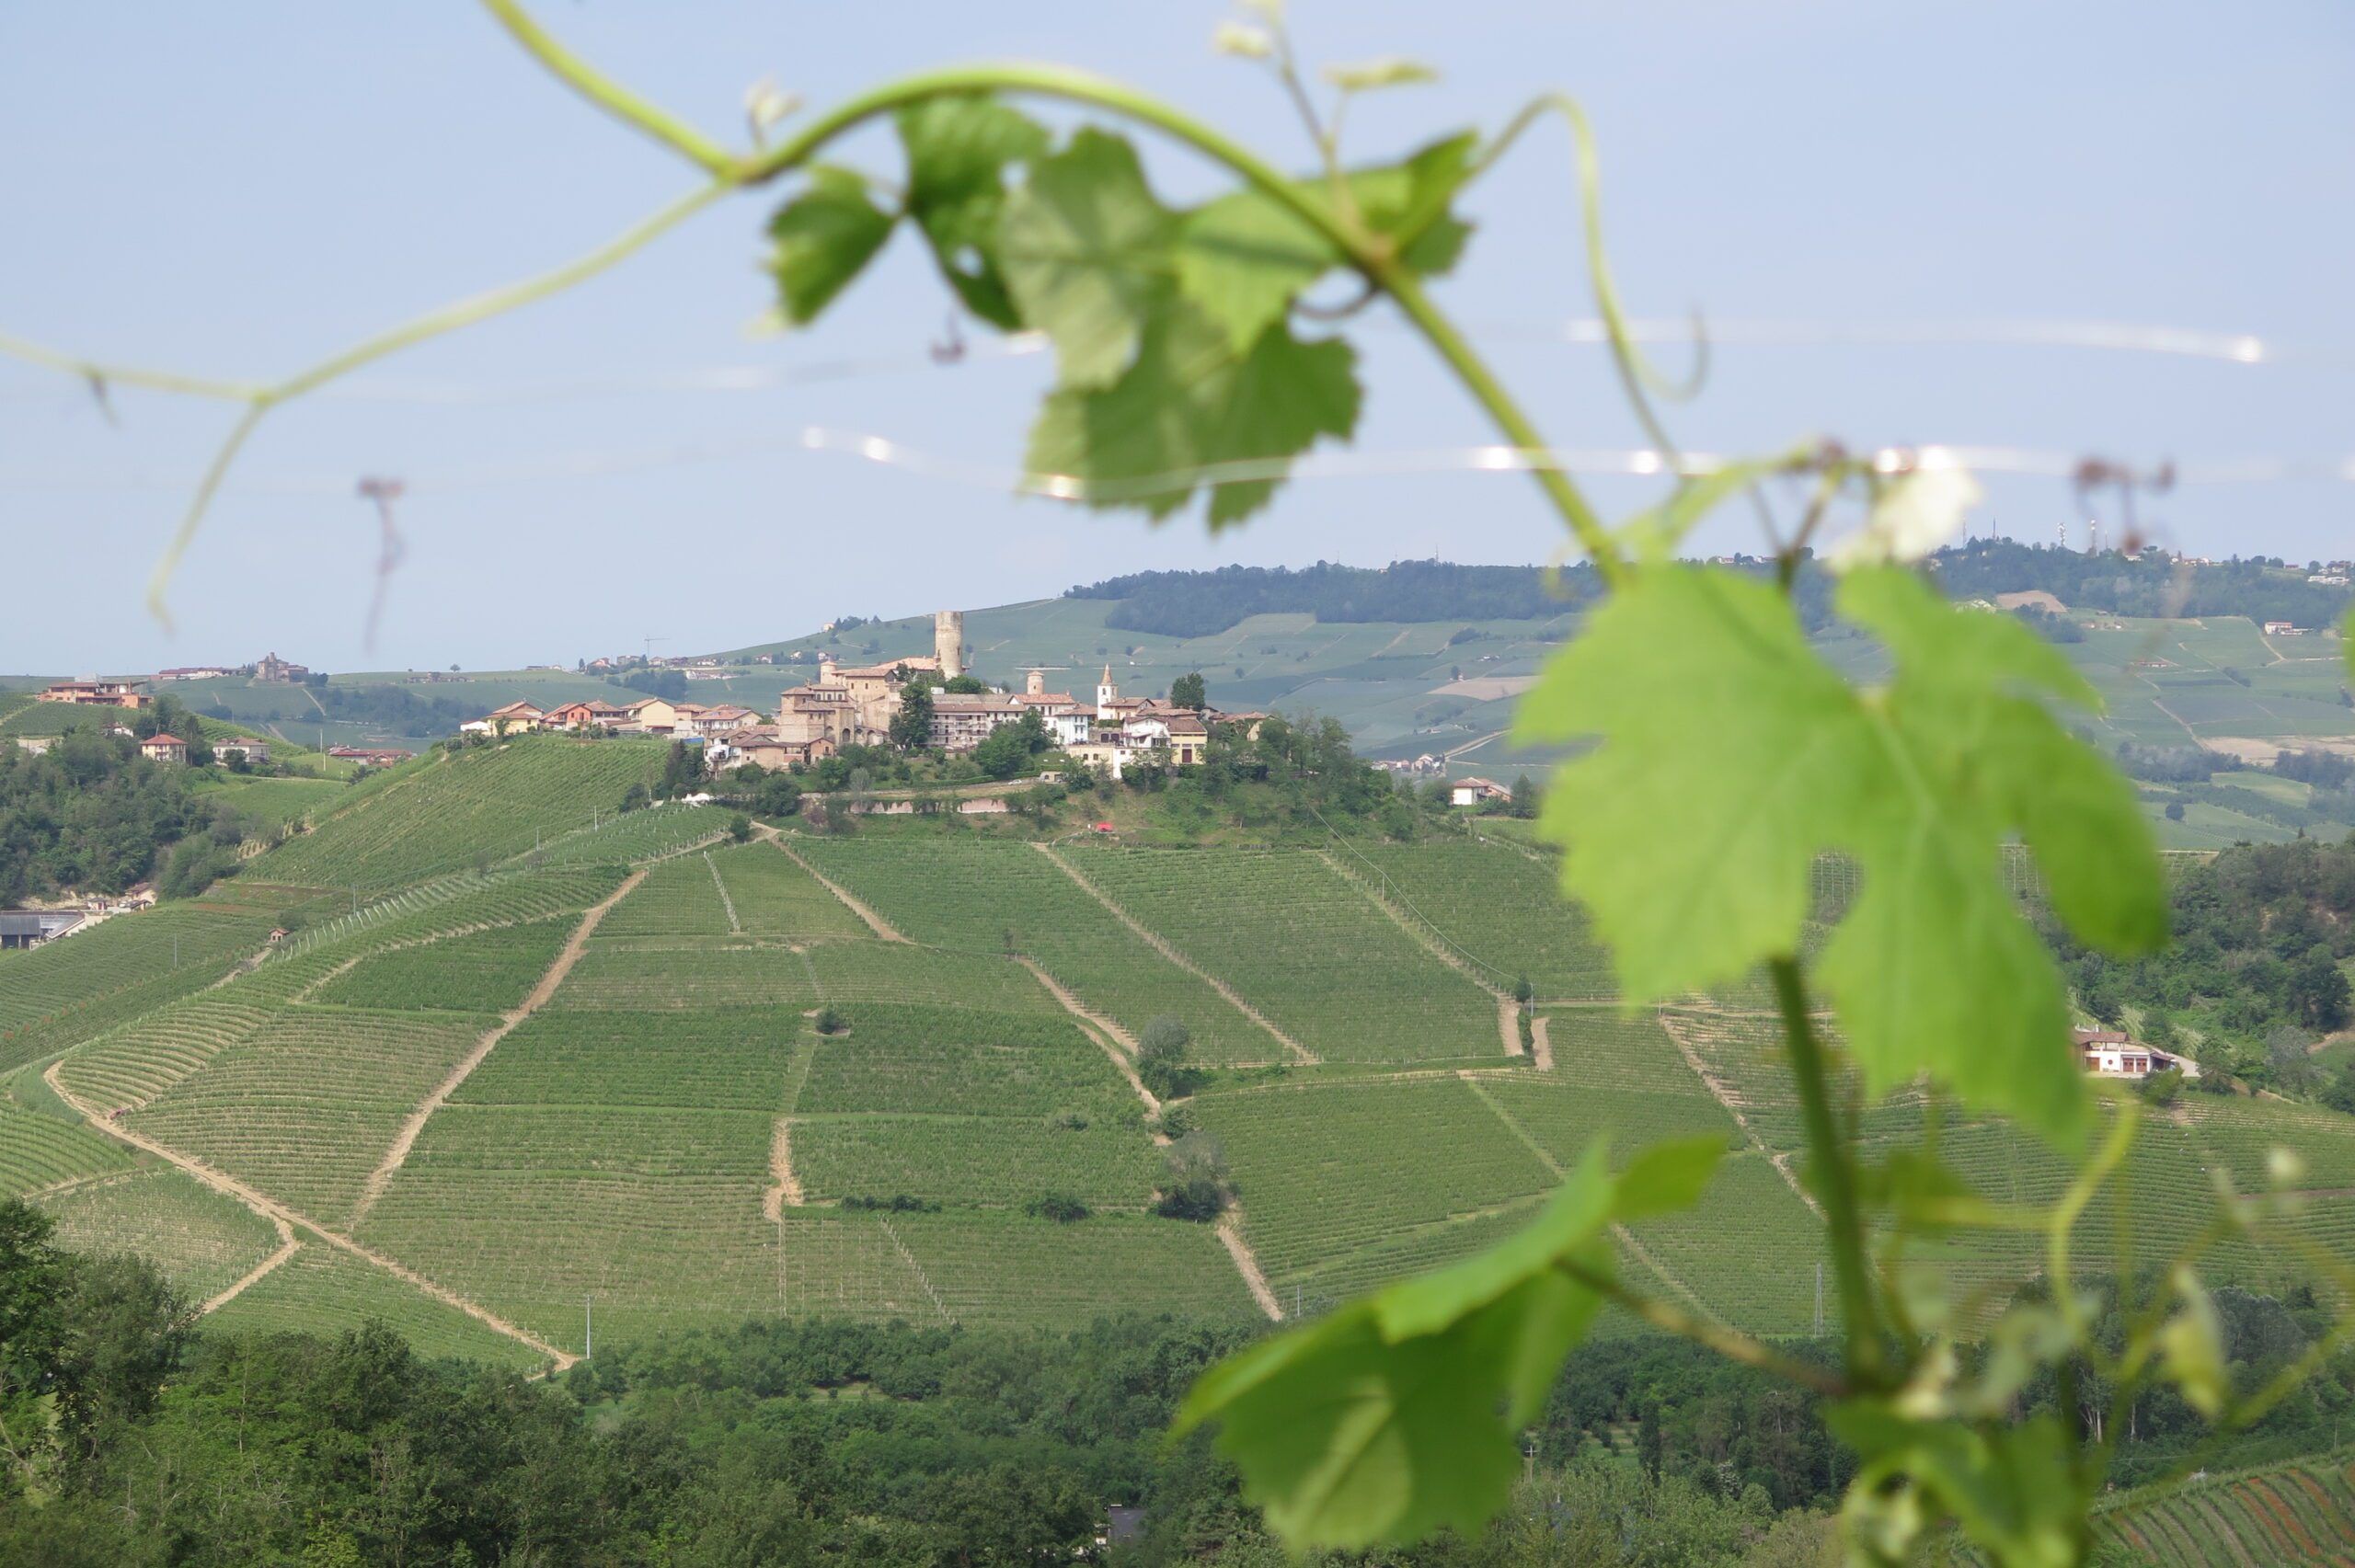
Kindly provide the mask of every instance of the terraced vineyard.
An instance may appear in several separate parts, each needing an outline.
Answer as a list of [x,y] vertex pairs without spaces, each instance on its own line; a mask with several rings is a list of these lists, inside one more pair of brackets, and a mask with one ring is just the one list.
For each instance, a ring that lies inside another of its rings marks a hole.
[[1500,1056],[1496,1004],[1489,994],[1425,949],[1365,892],[1310,851],[1208,850],[1069,852],[1066,860],[1120,905],[1324,1059],[1398,1062]]
[[2237,1474],[2215,1477],[2131,1495],[2095,1516],[2097,1541],[2133,1561],[2177,1568],[2208,1568],[2209,1564],[2336,1565],[2347,1562],[2349,1543],[2355,1542],[2355,1466],[2344,1452]]

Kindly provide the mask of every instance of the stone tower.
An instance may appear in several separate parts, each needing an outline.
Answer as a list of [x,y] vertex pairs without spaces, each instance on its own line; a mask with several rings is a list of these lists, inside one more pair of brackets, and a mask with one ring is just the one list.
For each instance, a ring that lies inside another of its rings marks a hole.
[[955,679],[964,675],[961,611],[943,610],[935,613],[935,649],[943,679]]
[[1045,693],[1044,670],[1034,668],[1028,672],[1026,682],[1026,693],[1032,696],[1040,696]]

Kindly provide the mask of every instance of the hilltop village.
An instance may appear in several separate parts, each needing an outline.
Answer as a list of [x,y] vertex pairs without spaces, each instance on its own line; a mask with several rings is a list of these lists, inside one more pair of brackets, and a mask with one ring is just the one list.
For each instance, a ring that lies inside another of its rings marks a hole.
[[1106,665],[1090,701],[1046,689],[1043,670],[1031,670],[1021,692],[996,690],[967,672],[961,612],[943,611],[935,614],[935,653],[853,667],[821,654],[813,681],[783,691],[770,717],[730,703],[708,705],[649,696],[624,704],[592,699],[542,708],[527,702],[510,703],[460,727],[463,733],[497,736],[543,729],[652,736],[697,746],[712,769],[751,763],[771,769],[808,766],[853,747],[893,745],[959,754],[977,752],[1003,729],[1021,728],[1043,749],[1059,750],[1079,764],[1120,779],[1134,762],[1182,768],[1201,762],[1212,724],[1234,724],[1249,732],[1269,715],[1258,712],[1228,714],[1172,698],[1124,697]]

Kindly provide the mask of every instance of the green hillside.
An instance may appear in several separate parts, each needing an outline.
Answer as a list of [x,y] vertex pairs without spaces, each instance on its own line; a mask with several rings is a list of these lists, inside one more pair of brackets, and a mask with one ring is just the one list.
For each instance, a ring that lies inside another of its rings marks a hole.
[[[936,821],[728,843],[722,812],[673,806],[611,817],[622,791],[660,766],[659,745],[547,738],[435,756],[343,790],[302,834],[204,898],[122,918],[1,964],[0,1148],[0,1182],[49,1207],[79,1243],[116,1237],[155,1256],[195,1299],[220,1297],[223,1325],[335,1327],[382,1315],[432,1346],[532,1362],[582,1353],[588,1309],[614,1341],[775,1316],[1058,1327],[1134,1308],[1241,1323],[1322,1310],[1353,1292],[1464,1255],[1516,1227],[1592,1140],[1718,1136],[1730,1157],[1697,1211],[1640,1222],[1619,1238],[1626,1268],[1717,1318],[1769,1335],[1814,1329],[1819,1231],[1793,1182],[1800,1133],[1772,1024],[1745,987],[1626,1015],[1581,916],[1557,902],[1545,851],[1461,835],[1412,843],[1144,849],[1049,843]],[[2303,1233],[2355,1256],[2355,1118],[2315,1106],[2196,1095],[2144,1129],[2124,1211],[2097,1201],[2077,1241],[2085,1267],[2155,1248],[2221,1178],[2257,1188],[2276,1146],[2303,1156]],[[1994,1197],[2049,1202],[2063,1166],[2032,1139],[1997,1123],[1947,1124],[1944,1156]],[[1213,1164],[1235,1202],[1219,1224],[1166,1215],[1172,1141]],[[1982,1241],[1924,1254],[1947,1280],[1997,1287],[2038,1272],[2026,1246]],[[1167,1018],[1186,1025],[1192,1093],[1166,1103],[1140,1075],[1139,1041]],[[2303,1282],[2284,1258],[2235,1240],[2216,1253],[2211,1279],[2272,1292]],[[1859,1131],[1877,1154],[1922,1137],[1924,1107],[1903,1095],[1866,1112]],[[1535,995],[1531,1057],[1506,999],[1522,976]]]

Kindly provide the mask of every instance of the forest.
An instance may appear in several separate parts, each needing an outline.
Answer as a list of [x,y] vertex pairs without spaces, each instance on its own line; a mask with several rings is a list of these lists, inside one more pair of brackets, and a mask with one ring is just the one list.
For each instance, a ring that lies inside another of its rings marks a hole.
[[2191,1053],[2216,1084],[2235,1076],[2262,1087],[2311,1092],[2320,1086],[2307,1052],[2317,1038],[2355,1020],[2343,961],[2355,948],[2355,834],[2332,842],[2305,838],[2281,844],[2240,844],[2178,871],[2171,892],[2175,942],[2164,951],[2129,963],[2090,953],[2051,932],[2085,1008],[2098,1018],[2115,1022],[2135,1008],[2140,1036],[2150,1043]]
[[[171,846],[215,826],[223,811],[189,789],[186,769],[143,760],[133,738],[109,736],[93,726],[68,729],[45,754],[36,755],[13,746],[0,746],[0,904],[67,889],[117,894],[159,871]],[[238,835],[233,825],[227,830],[231,844]]]
[[[1252,1337],[1248,1328],[1132,1315],[1064,1332],[766,1321],[603,1350],[551,1381],[419,1356],[381,1323],[333,1334],[214,1334],[142,1259],[77,1253],[55,1246],[45,1216],[8,1200],[0,1219],[0,1561],[56,1565],[640,1564],[841,1563],[962,1568],[1098,1559],[1144,1568],[1267,1568],[1289,1561],[1240,1495],[1235,1472],[1200,1436],[1173,1445],[1163,1436],[1178,1400],[1198,1374]],[[1790,1566],[1821,1561],[1833,1503],[1855,1462],[1823,1428],[1815,1397],[1681,1341],[1620,1335],[1574,1354],[1531,1434],[1529,1475],[1506,1515],[1472,1539],[1447,1537],[1379,1559],[1402,1568],[1528,1568],[1564,1562]],[[2327,1323],[2314,1301],[2220,1292],[2216,1302],[2234,1377],[2253,1382],[2301,1352]],[[2241,1460],[2310,1448],[2344,1415],[2355,1370],[2345,1358],[2240,1442]],[[2205,1427],[2170,1390],[2137,1406],[2128,1473],[2183,1454]],[[1134,1529],[1106,1551],[1094,1544],[1116,1505]],[[2041,1383],[2023,1391],[2024,1409],[2051,1400]],[[1800,1344],[1799,1354],[1828,1358],[1836,1345]]]

